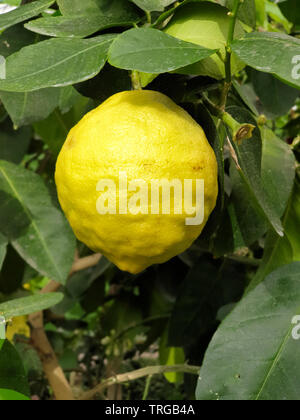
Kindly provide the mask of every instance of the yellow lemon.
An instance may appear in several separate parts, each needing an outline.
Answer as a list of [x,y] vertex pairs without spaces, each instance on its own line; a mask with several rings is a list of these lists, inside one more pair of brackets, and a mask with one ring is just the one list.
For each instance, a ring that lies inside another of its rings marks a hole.
[[[200,45],[207,48],[219,50],[221,57],[216,54],[198,63],[183,68],[174,72],[178,73],[209,76],[219,80],[225,78],[225,68],[223,60],[225,59],[226,53],[225,47],[227,42],[230,23],[230,18],[227,10],[223,7],[217,4],[205,2],[201,3],[192,3],[180,8],[166,28],[165,32],[170,35],[185,41]],[[239,60],[237,56],[233,53],[231,66],[233,75],[245,67],[244,63]],[[244,33],[243,27],[238,21],[235,30],[235,38],[243,37]]]
[[201,233],[216,203],[218,189],[216,157],[202,129],[188,113],[163,94],[153,91],[126,91],[113,96],[83,118],[70,132],[58,158],[55,176],[59,200],[77,238],[91,249],[104,255],[121,269],[133,273],[139,273],[151,265],[164,262],[185,251]]

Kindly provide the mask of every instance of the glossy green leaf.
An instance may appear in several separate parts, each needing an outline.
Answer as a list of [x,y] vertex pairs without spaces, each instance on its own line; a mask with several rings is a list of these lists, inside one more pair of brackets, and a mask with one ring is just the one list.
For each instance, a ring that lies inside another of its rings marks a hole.
[[28,31],[24,28],[23,24],[18,24],[4,31],[0,36],[0,55],[7,57],[18,51],[22,48],[30,44],[32,44],[38,41],[36,38],[36,34]]
[[300,245],[299,236],[300,212],[300,184],[298,180],[296,180],[292,196],[291,197],[283,220],[283,224],[285,232],[285,236],[282,238],[275,236],[273,232],[270,232],[267,237],[265,245],[265,250],[262,262],[258,270],[249,287],[249,290],[253,289],[257,284],[261,283],[268,274],[279,267],[293,262],[300,261]]
[[216,50],[212,50],[187,42],[178,39],[168,35],[161,31],[149,28],[140,28],[127,31],[117,37],[111,46],[109,52],[109,61],[111,65],[128,70],[136,70],[148,73],[161,73],[171,71],[199,61],[210,56],[216,52]]
[[15,127],[19,127],[30,124],[34,122],[42,120],[48,117],[49,115],[59,104],[60,92],[60,88],[48,88],[30,92],[19,93],[0,91],[0,98],[13,122]]
[[295,174],[296,163],[294,154],[288,144],[276,136],[273,131],[263,127],[261,131],[263,143],[262,162],[262,180],[263,186],[269,197],[273,207],[277,212],[278,216],[282,217],[284,213],[293,189]]
[[62,14],[65,15],[71,15],[75,16],[77,15],[88,14],[99,13],[100,8],[101,6],[102,0],[85,0],[84,2],[81,0],[57,0],[57,3]]
[[129,0],[63,0],[57,0],[61,13],[66,16],[74,16],[99,14],[100,13],[107,16],[114,17],[122,15],[120,14],[137,15],[134,6],[127,1]]
[[88,269],[74,274],[69,280],[67,284],[66,289],[69,295],[74,298],[77,299],[83,295],[92,285],[95,281],[104,274],[109,267],[113,264],[104,257],[102,257],[97,265],[92,269]]
[[270,74],[260,72],[253,70],[251,73],[251,79],[253,87],[262,106],[261,112],[268,116],[266,117],[272,118],[284,115],[288,113],[294,105],[297,97],[299,96],[299,91],[282,82]]
[[191,268],[180,289],[178,295],[171,317],[169,331],[169,345],[176,347],[185,347],[190,346],[198,340],[208,331],[216,325],[216,319],[218,310],[224,305],[237,301],[242,294],[245,281],[243,270],[233,264],[225,266],[219,269],[209,262],[201,259]]
[[[30,144],[32,133],[32,129],[29,127],[25,127],[18,130],[14,130],[13,126],[8,117],[0,126],[0,159],[6,160],[15,163],[20,163],[28,149]],[[0,95],[1,98],[1,92]]]
[[175,2],[177,0],[130,0],[143,10],[151,12],[158,11],[162,11],[168,6]]
[[25,47],[18,52],[8,57],[6,64],[7,78],[4,80],[0,80],[0,90],[16,92],[25,92],[38,90],[43,88],[70,85],[91,78],[99,73],[106,61],[108,49],[115,35],[103,35],[89,39],[72,39],[66,38],[56,39],[52,39]]
[[267,279],[244,298],[224,321],[209,346],[200,374],[196,395],[198,400],[300,400],[300,387],[298,372],[300,368],[299,349],[299,342],[293,338],[293,330],[295,326],[292,322],[293,318],[300,313],[300,261],[281,268],[269,275]]
[[4,161],[0,161],[0,195],[1,199],[0,216],[0,229],[10,240],[13,246],[25,261],[35,269],[46,276],[61,283],[65,283],[72,265],[75,251],[75,239],[70,227],[63,215],[54,205],[50,194],[41,177],[27,170]]
[[90,110],[87,105],[88,105],[88,98],[80,97],[76,104],[70,111],[66,113],[62,113],[59,109],[55,109],[55,111],[46,119],[42,121],[38,122],[34,124],[34,130],[39,136],[48,146],[54,157],[56,157],[65,141],[69,132],[73,126],[75,126],[86,113]]
[[30,400],[28,397],[20,393],[16,392],[12,390],[4,389],[0,389],[0,401],[26,401]]
[[0,314],[7,319],[15,317],[27,315],[47,309],[58,304],[63,298],[63,293],[49,293],[47,294],[39,294],[28,297],[13,300],[0,304]]
[[236,91],[244,103],[254,115],[258,117],[260,114],[258,107],[258,99],[253,87],[251,83],[243,84],[239,84],[237,81],[233,81],[233,85]]
[[66,17],[62,16],[54,17],[47,17],[38,19],[25,24],[25,27],[29,30],[44,35],[56,37],[61,37],[84,38],[100,31],[114,27],[133,26],[131,25],[139,19],[130,18],[126,16],[122,17],[122,16],[113,17],[99,14],[99,15],[72,17]]
[[[14,340],[14,343],[15,347],[19,354],[22,354],[22,360],[25,370],[26,373],[29,374],[34,371],[35,371],[36,374],[41,375],[43,374],[43,367],[37,351],[33,347],[29,341],[24,340],[24,341],[20,340],[16,339],[18,340]],[[45,326],[45,331],[46,329],[46,324]]]
[[1,272],[2,265],[6,254],[8,241],[4,235],[0,233],[0,270]]
[[29,390],[28,383],[24,368],[20,357],[18,353],[12,344],[7,340],[0,340],[0,389],[8,389],[22,394],[23,395],[29,396]]
[[262,33],[258,32],[254,33],[248,34],[243,38],[239,40],[235,40],[232,44],[232,49],[238,56],[238,57],[248,65],[260,71],[273,74],[283,81],[297,88],[300,88],[300,40],[294,37],[279,33]]
[[[293,186],[295,175],[295,158],[289,146],[275,135],[270,129],[261,129],[263,145],[262,152],[261,187],[264,192],[265,197],[275,213],[280,218],[282,217],[286,208]],[[236,171],[232,171],[233,191],[233,202],[239,226],[246,244],[251,245],[263,235],[265,234],[268,228],[266,221],[256,210],[249,195],[249,193],[242,180],[238,175]]]
[[64,114],[70,111],[73,106],[81,99],[81,96],[79,92],[72,86],[65,86],[67,87],[60,88],[59,107],[60,110],[62,114]]
[[280,235],[283,236],[283,229],[277,209],[273,204],[263,188],[261,177],[262,142],[260,132],[255,121],[251,115],[247,110],[236,107],[229,107],[228,112],[241,123],[250,123],[256,126],[251,139],[244,140],[241,145],[231,145],[235,150],[237,161],[233,164],[237,169],[232,171],[232,175],[234,182],[233,194],[236,211],[242,233],[247,244],[253,243],[257,238],[258,233],[262,229],[252,219],[254,211],[264,223],[268,223],[271,228]]
[[33,2],[20,7],[7,13],[0,15],[0,30],[3,30],[33,17],[39,14],[51,6],[54,2],[54,0],[40,0]]

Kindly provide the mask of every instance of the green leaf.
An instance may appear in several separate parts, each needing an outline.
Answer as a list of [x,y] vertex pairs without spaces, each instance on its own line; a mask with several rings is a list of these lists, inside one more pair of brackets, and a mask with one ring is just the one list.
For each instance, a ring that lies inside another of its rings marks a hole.
[[136,70],[148,73],[161,73],[171,71],[199,61],[210,56],[216,52],[216,50],[207,49],[188,42],[182,41],[166,34],[159,30],[148,28],[142,28],[138,29],[132,29],[125,32],[115,39],[109,50],[109,61],[111,65],[128,70]]
[[190,346],[196,342],[206,333],[215,326],[216,322],[217,313],[220,307],[238,300],[243,292],[245,281],[243,271],[232,264],[225,266],[225,264],[220,270],[208,261],[200,259],[190,270],[181,287],[171,316],[169,331],[169,345],[176,347],[185,346]]
[[9,319],[15,317],[28,315],[37,312],[50,308],[55,305],[62,301],[63,297],[63,293],[49,293],[45,294],[39,294],[28,297],[13,300],[0,304],[0,313],[4,318]]
[[4,105],[15,126],[18,127],[42,120],[48,117],[51,112],[58,106],[60,95],[60,88],[48,88],[30,92],[19,93],[0,91],[0,98]]
[[68,134],[72,127],[76,125],[87,112],[89,110],[87,106],[89,101],[87,98],[81,97],[73,108],[69,112],[64,114],[57,109],[46,119],[34,124],[35,131],[48,146],[55,158],[57,156],[62,146],[65,141]]
[[23,24],[18,24],[4,31],[0,36],[0,55],[7,57],[18,51],[22,48],[28,45],[36,43],[38,41],[36,38],[36,34],[28,31],[24,28]]
[[22,22],[35,16],[39,14],[50,7],[54,2],[54,0],[39,0],[34,2],[33,2],[20,7],[10,12],[0,15],[0,29],[1,31],[14,25],[18,23]]
[[100,261],[92,270],[90,269],[84,270],[80,272],[74,274],[69,280],[67,284],[66,289],[69,295],[74,298],[77,299],[83,295],[92,285],[99,277],[101,277],[112,264],[105,257],[101,257]]
[[27,396],[29,396],[29,390],[28,383],[24,368],[20,357],[18,353],[12,344],[7,340],[4,341],[0,340],[0,389],[9,389]]
[[258,109],[257,96],[252,85],[252,84],[249,83],[240,85],[237,81],[233,81],[233,85],[236,91],[242,100],[249,109],[253,114],[254,115],[258,117],[260,113]]
[[104,35],[89,39],[52,39],[25,47],[18,52],[7,58],[6,66],[7,76],[6,80],[0,80],[0,90],[16,92],[24,92],[33,91],[48,87],[53,87],[69,85],[83,81],[93,77],[99,73],[106,61],[108,48],[116,35]]
[[280,33],[260,33],[255,33],[247,34],[243,39],[235,40],[232,44],[233,51],[248,65],[260,71],[273,74],[284,82],[285,82],[297,88],[300,88],[300,40],[296,38]]
[[126,0],[65,0],[57,0],[61,13],[66,16],[77,16],[98,14],[100,13],[107,16],[114,17],[126,14],[131,15],[137,15],[133,6]]
[[47,17],[38,19],[25,24],[26,29],[44,35],[56,37],[61,37],[84,38],[100,31],[114,27],[132,26],[132,24],[138,20],[136,17],[119,16],[115,17],[107,16],[99,14],[95,16],[95,14],[90,16],[68,17],[61,16],[53,17]]
[[50,194],[41,177],[27,170],[4,161],[0,161],[0,194],[1,198],[0,217],[0,229],[10,240],[15,249],[28,264],[44,275],[61,283],[65,283],[72,265],[75,251],[75,239],[70,227],[63,215],[54,205]]
[[[271,130],[265,128],[261,130],[263,143],[262,154],[261,187],[269,204],[278,217],[282,217],[286,208],[293,186],[295,175],[295,158],[289,146],[277,137]],[[248,191],[237,172],[232,170],[233,192],[233,202],[236,214],[243,237],[247,245],[251,245],[263,235],[267,232],[268,227],[265,218],[262,218],[255,209]],[[275,238],[278,235],[274,234]]]
[[32,131],[30,127],[25,127],[18,130],[14,130],[11,121],[6,118],[5,122],[0,125],[0,159],[6,160],[10,161],[14,163],[20,163],[24,156],[27,151],[31,141]]
[[16,392],[12,390],[2,389],[0,389],[0,401],[22,401],[26,400],[26,401],[30,400],[28,397],[20,393]]
[[164,11],[165,8],[173,3],[177,0],[130,0],[134,3],[139,7],[144,10],[149,12],[160,11]]
[[300,368],[299,349],[299,342],[293,338],[292,334],[294,326],[292,322],[293,318],[300,313],[300,261],[283,267],[273,273],[261,284],[248,294],[225,320],[215,335],[208,349],[200,375],[196,394],[197,400],[299,400],[300,388],[298,373]]
[[34,126],[35,133],[39,136],[48,147],[55,158],[57,157],[63,145],[72,126],[74,126],[72,117],[70,120],[69,114],[63,115],[57,108],[49,117],[42,121],[35,123]]
[[283,222],[285,233],[284,237],[280,238],[272,232],[268,234],[265,245],[265,251],[261,265],[255,276],[250,284],[249,288],[250,290],[263,281],[266,276],[275,269],[292,262],[300,261],[300,252],[299,233],[298,235],[300,220],[300,184],[298,180],[296,180],[293,192],[291,196],[289,204],[284,217]]
[[273,207],[277,212],[278,216],[282,217],[286,209],[290,196],[292,192],[295,178],[295,173],[296,163],[294,154],[288,144],[276,136],[273,131],[263,127],[261,131],[263,143],[262,168],[262,180],[263,186],[269,197]]
[[[252,84],[257,95],[262,105],[262,112],[270,118],[278,117],[287,114],[294,105],[297,97],[299,96],[299,91],[282,82],[270,74],[260,72],[253,70],[251,73],[251,78]],[[270,91],[272,93],[270,96]]]
[[19,354],[22,354],[22,360],[25,370],[26,374],[30,373],[30,375],[33,371],[38,375],[42,375],[43,373],[43,368],[42,363],[37,352],[33,347],[29,341],[14,340],[15,342],[15,347]]
[[63,115],[64,114],[70,111],[70,110],[81,98],[81,96],[73,86],[67,86],[65,87],[60,89],[59,108]]
[[89,14],[98,13],[101,6],[101,0],[85,0],[84,2],[81,0],[57,0],[57,3],[62,14],[65,15],[73,15],[73,16],[85,14]]
[[0,232],[0,270],[1,272],[2,265],[6,255],[7,247],[8,242],[4,235],[3,236]]
[[228,111],[235,119],[241,123],[250,123],[256,126],[251,139],[244,140],[240,146],[232,144],[235,151],[238,162],[235,162],[236,170],[233,169],[231,174],[234,182],[233,194],[235,206],[240,227],[246,242],[250,244],[257,239],[257,235],[261,232],[261,226],[257,226],[251,219],[254,210],[262,221],[267,222],[273,230],[283,237],[283,228],[276,208],[270,200],[263,187],[261,176],[261,168],[262,142],[260,132],[256,124],[256,122],[248,111],[244,109],[236,107],[229,107]]

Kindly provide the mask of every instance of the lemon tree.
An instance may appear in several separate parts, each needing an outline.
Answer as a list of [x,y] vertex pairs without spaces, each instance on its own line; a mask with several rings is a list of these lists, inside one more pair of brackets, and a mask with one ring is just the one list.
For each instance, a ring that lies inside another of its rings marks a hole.
[[103,400],[104,407],[111,409],[110,400],[300,400],[298,373],[300,366],[299,233],[300,213],[299,144],[300,124],[300,25],[297,1],[260,0],[85,0],[5,0],[0,3],[0,400]]

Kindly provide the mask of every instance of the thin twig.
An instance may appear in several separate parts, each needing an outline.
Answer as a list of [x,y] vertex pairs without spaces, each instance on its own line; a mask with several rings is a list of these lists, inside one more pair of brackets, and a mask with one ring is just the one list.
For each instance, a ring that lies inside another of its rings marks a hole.
[[172,372],[188,373],[189,374],[198,375],[200,370],[200,366],[195,366],[184,364],[183,365],[163,366],[151,366],[123,374],[117,375],[105,380],[93,389],[83,394],[79,399],[82,400],[91,400],[101,393],[107,388],[114,384],[120,384],[136,380],[144,377],[162,374]]
[[234,261],[239,262],[243,264],[252,266],[257,267],[259,267],[261,263],[261,260],[259,259],[247,257],[240,256],[233,254],[226,254],[224,257],[227,259]]

